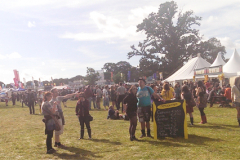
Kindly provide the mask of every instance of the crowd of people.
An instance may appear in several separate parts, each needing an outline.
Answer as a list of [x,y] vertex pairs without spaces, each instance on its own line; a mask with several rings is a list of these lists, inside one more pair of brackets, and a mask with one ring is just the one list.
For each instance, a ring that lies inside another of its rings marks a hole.
[[[200,124],[204,124],[208,122],[204,111],[209,102],[211,108],[215,102],[217,98],[221,97],[222,101],[232,102],[233,106],[237,108],[237,118],[240,127],[240,77],[236,77],[233,88],[228,84],[224,84],[221,88],[219,82],[207,81],[189,82],[177,83],[173,86],[167,81],[149,84],[146,83],[145,79],[139,77],[138,84],[134,85],[128,85],[121,83],[109,86],[88,86],[81,88],[75,93],[64,90],[60,91],[54,88],[51,91],[43,93],[42,91],[36,92],[30,91],[19,94],[12,93],[12,97],[13,105],[15,105],[15,100],[21,101],[21,102],[29,107],[30,114],[35,114],[34,106],[38,103],[40,107],[39,109],[44,118],[46,139],[47,153],[50,154],[56,151],[52,146],[52,142],[53,134],[55,134],[55,143],[54,147],[65,147],[60,140],[60,135],[63,134],[63,130],[65,123],[64,114],[61,106],[67,107],[66,103],[67,99],[74,97],[78,100],[76,106],[75,112],[80,124],[80,139],[84,139],[84,125],[86,126],[89,139],[92,139],[91,132],[90,122],[92,118],[88,111],[94,109],[101,109],[101,100],[104,111],[108,109],[108,114],[107,119],[113,119],[111,120],[122,119],[129,120],[130,123],[129,128],[130,141],[137,140],[135,133],[137,125],[137,121],[139,121],[141,128],[141,134],[140,138],[146,137],[151,137],[150,125],[150,121],[152,114],[152,103],[155,101],[161,101],[163,102],[171,100],[185,100],[186,104],[186,113],[189,114],[190,120],[190,125],[194,125],[193,114],[193,107],[197,106],[201,116],[201,120]],[[6,106],[8,103],[6,97]]]

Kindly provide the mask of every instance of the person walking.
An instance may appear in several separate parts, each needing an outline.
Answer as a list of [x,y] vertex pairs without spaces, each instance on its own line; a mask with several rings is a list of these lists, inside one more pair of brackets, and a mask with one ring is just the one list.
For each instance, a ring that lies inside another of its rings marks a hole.
[[123,101],[124,109],[126,111],[126,115],[129,117],[130,123],[129,129],[130,139],[131,141],[136,140],[137,140],[136,135],[135,137],[135,133],[137,125],[137,106],[138,100],[136,96],[137,91],[137,87],[134,85],[132,85],[128,92],[130,93],[125,97]]
[[120,108],[120,103],[122,103],[122,112],[123,110],[123,103],[122,102],[125,96],[126,90],[126,88],[122,86],[122,81],[121,83],[120,81],[119,86],[117,89],[117,102],[116,107],[117,105],[117,110],[121,109]]
[[56,88],[52,88],[54,89],[51,89],[52,97],[51,102],[50,100],[51,105],[55,104],[56,102],[57,106],[57,111],[60,118],[58,120],[59,124],[61,128],[61,130],[57,131],[55,131],[55,143],[54,147],[64,148],[65,147],[62,143],[61,145],[60,139],[60,135],[63,134],[64,127],[65,123],[65,119],[63,113],[62,107],[61,104],[64,99],[67,99],[77,94],[78,93],[68,94],[64,96],[59,96],[59,93],[57,89]]
[[199,109],[201,116],[201,120],[200,124],[204,124],[207,123],[206,113],[205,115],[204,110],[204,108],[208,107],[207,106],[207,99],[206,88],[205,88],[203,83],[202,81],[198,81],[197,85],[196,94],[197,98],[196,100],[196,104]]
[[240,128],[240,77],[236,77],[235,80],[234,85],[231,90],[231,97],[233,105],[233,107],[235,107],[237,111],[237,118],[239,125]]
[[101,89],[97,86],[96,87],[96,100],[97,108],[100,109],[100,103],[102,95],[102,93]]
[[35,114],[35,110],[34,106],[35,98],[34,93],[30,90],[32,89],[28,89],[27,98],[27,103],[29,108],[30,114]]
[[146,82],[143,78],[139,78],[138,82],[139,84],[138,91],[137,89],[138,107],[137,111],[138,117],[138,119],[141,124],[141,128],[142,136],[141,134],[140,138],[146,137],[145,129],[145,125],[147,129],[147,135],[148,137],[152,137],[150,131],[150,125],[151,109],[151,95],[153,95],[155,99],[162,99],[155,93],[151,87],[146,86]]
[[84,93],[80,93],[78,102],[77,103],[75,111],[77,116],[78,116],[79,121],[81,129],[80,132],[80,136],[79,140],[84,138],[84,124],[86,125],[88,133],[89,139],[91,139],[91,130],[89,116],[90,116],[89,113],[89,102],[86,98]]

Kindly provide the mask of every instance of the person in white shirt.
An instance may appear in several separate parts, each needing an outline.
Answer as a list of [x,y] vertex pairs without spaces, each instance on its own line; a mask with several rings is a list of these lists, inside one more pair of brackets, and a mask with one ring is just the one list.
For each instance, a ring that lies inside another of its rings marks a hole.
[[240,128],[240,77],[236,77],[238,78],[235,78],[235,82],[234,85],[231,90],[231,95],[233,106],[236,108],[237,112],[237,117],[239,125]]
[[108,90],[108,86],[106,85],[103,90],[103,105],[106,111],[106,106],[109,107],[109,99]]

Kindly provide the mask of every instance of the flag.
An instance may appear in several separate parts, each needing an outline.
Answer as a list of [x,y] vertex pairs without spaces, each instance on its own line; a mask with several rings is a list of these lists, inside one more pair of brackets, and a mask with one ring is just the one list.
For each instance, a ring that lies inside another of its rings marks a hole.
[[4,89],[5,85],[6,84],[2,84],[2,89]]
[[131,75],[131,71],[128,71],[128,76],[127,74],[128,78],[128,81],[130,81]]
[[26,81],[24,77],[23,80],[24,86],[26,86]]
[[18,84],[20,80],[19,79],[19,72],[17,70],[13,70],[14,74],[14,79],[13,79],[16,87],[18,87]]
[[155,79],[156,80],[157,79],[156,74],[155,72],[153,75],[154,80]]
[[32,86],[35,86],[34,79],[32,76]]
[[160,81],[161,80],[163,80],[163,76],[162,72],[159,72]]

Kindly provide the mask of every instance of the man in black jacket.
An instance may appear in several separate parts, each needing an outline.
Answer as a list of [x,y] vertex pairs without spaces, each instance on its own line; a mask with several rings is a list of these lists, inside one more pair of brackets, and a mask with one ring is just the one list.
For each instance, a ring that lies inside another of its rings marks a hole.
[[35,114],[34,104],[35,98],[34,93],[30,90],[32,89],[28,89],[27,98],[28,105],[30,112],[30,114]]

